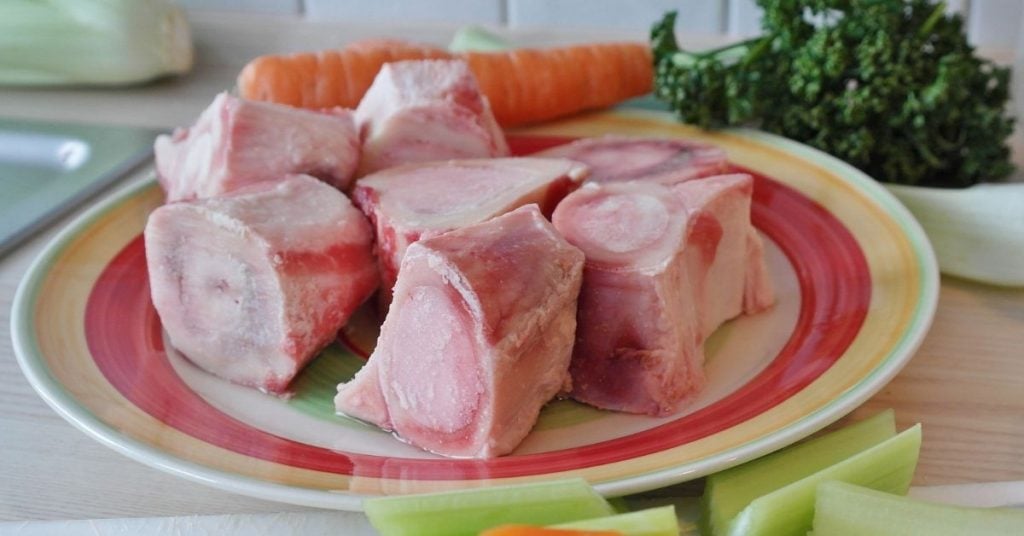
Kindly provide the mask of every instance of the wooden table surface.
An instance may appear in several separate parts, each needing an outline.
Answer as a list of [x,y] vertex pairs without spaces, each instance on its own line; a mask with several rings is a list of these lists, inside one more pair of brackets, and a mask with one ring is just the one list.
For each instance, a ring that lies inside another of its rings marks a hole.
[[[887,407],[895,408],[900,427],[923,422],[925,439],[914,484],[923,485],[1024,479],[1024,289],[1004,289],[943,276],[938,310],[930,333],[909,365],[887,386],[853,414],[853,418]],[[61,519],[227,513],[297,511],[303,508],[242,497],[187,481],[132,461],[92,440],[58,417],[33,391],[16,364],[9,337],[1,337],[0,350],[0,520]],[[0,90],[0,116],[165,127],[190,123],[216,92],[230,88],[239,69],[249,58],[262,53],[323,48],[366,36],[392,35],[445,44],[453,27],[380,28],[306,23],[290,19],[248,16],[207,16],[193,22],[199,62],[190,76],[131,89],[89,90]],[[0,260],[0,324],[8,325],[13,294],[29,263],[61,225],[73,218],[73,214]],[[516,33],[515,39],[548,43],[614,38],[644,39],[644,35],[540,31]]]

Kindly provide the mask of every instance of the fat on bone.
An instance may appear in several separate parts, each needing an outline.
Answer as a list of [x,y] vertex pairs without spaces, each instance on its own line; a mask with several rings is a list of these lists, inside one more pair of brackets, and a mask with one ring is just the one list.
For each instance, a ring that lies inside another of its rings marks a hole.
[[370,360],[349,383],[340,384],[335,402],[339,412],[374,423],[411,444],[434,453],[454,457],[489,458],[512,452],[532,429],[543,405],[569,385],[568,372],[576,324],[576,306],[584,259],[580,251],[566,242],[533,204],[487,221],[412,244],[402,262],[394,300]]
[[311,111],[278,104],[245,100],[223,93],[218,95],[192,127],[176,129],[171,135],[159,135],[154,145],[157,174],[169,202],[217,196],[257,182],[276,181],[290,174],[310,174],[344,191],[350,187],[359,160],[361,147],[353,113],[348,110]]
[[642,181],[586,185],[563,200],[553,215],[553,223],[569,242],[583,250],[587,258],[579,304],[578,325],[572,365],[572,398],[605,409],[661,416],[675,412],[705,385],[703,341],[723,322],[744,312],[755,312],[770,305],[773,297],[758,237],[749,220],[752,179],[747,175],[727,175],[670,186]]
[[724,151],[714,146],[697,142],[675,139],[645,138],[631,138],[616,136],[607,136],[595,138],[585,138],[536,153],[532,156],[569,158],[586,164],[592,170],[587,182],[601,183],[640,180],[662,183],[667,185],[725,173],[727,169],[727,159]]
[[389,292],[396,281],[400,264],[408,246],[420,239],[435,236],[454,229],[482,222],[524,205],[537,203],[544,214],[549,215],[565,195],[576,189],[586,176],[587,168],[583,165],[567,159],[522,157],[489,159],[457,160],[392,168],[361,178],[353,191],[353,199],[370,219],[376,230],[378,259],[382,278],[382,299],[386,304]]
[[510,153],[504,135],[494,117],[487,99],[481,92],[475,78],[466,63],[460,60],[415,60],[390,63],[383,66],[357,108],[356,115],[363,142],[363,154],[358,175],[362,175],[404,164],[452,159],[484,158],[505,156]]
[[152,300],[171,343],[196,365],[229,381],[276,393],[285,391],[290,381],[317,352],[331,342],[357,306],[367,299],[377,287],[378,277],[372,253],[372,230],[362,213],[351,204],[344,194],[310,176],[294,175],[278,181],[255,184],[220,197],[166,204],[150,214],[144,233]]
[[[706,339],[724,322],[742,314],[752,314],[769,308],[774,301],[774,292],[764,257],[764,245],[750,219],[753,189],[753,178],[745,174],[728,174],[709,178],[708,185],[701,181],[672,185],[671,190],[681,200],[688,214],[697,214],[690,218],[685,248],[696,248],[688,258],[690,274],[701,274],[703,283],[697,296],[702,320],[702,339]],[[702,260],[711,261],[705,272],[701,271],[705,265]],[[728,285],[728,288],[717,288],[715,284]],[[712,251],[712,241],[717,241],[717,247]]]

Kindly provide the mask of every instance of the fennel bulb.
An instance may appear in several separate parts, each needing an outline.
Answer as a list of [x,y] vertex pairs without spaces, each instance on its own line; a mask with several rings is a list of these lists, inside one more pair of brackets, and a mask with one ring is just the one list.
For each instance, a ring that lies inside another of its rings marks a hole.
[[940,269],[944,273],[996,285],[1011,286],[1024,286],[1024,183],[986,183],[963,189],[940,189],[886,184],[887,189],[905,205],[920,223],[933,245]]
[[192,66],[193,52],[189,27],[182,10],[170,0],[2,0],[0,4],[0,84],[45,86],[58,85],[116,85],[146,81],[163,75],[187,72]]

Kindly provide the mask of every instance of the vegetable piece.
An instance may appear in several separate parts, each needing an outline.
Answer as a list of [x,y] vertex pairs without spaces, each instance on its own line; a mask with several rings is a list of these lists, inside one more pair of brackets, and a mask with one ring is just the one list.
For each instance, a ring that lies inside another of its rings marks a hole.
[[839,480],[892,493],[905,494],[911,481],[918,458],[921,440],[921,425],[916,425],[894,437],[834,465],[756,499],[735,517],[730,526],[729,534],[747,536],[769,535],[773,536],[804,535],[811,528],[814,510],[815,491],[821,483],[830,480]]
[[550,120],[582,111],[610,106],[651,91],[653,75],[650,51],[644,43],[600,43],[543,49],[537,48],[524,48],[501,52],[468,52],[462,55],[476,76],[483,91],[489,99],[499,124],[507,126]]
[[188,72],[193,62],[193,51],[188,23],[181,9],[169,0],[3,0],[0,4],[0,84],[45,86],[70,84],[91,85],[112,85],[142,82],[164,75]]
[[1008,184],[981,184],[965,189],[943,189],[888,185],[888,189],[907,207],[925,230],[933,246],[941,269],[944,273],[998,285],[1024,286],[1024,187],[1024,183]]
[[542,528],[533,526],[515,525],[507,525],[483,532],[480,536],[570,536],[593,535],[652,536],[678,536],[680,529],[674,506],[669,505],[660,507],[596,518],[557,524]]
[[610,516],[553,525],[552,528],[598,531],[611,531],[620,533],[624,536],[677,536],[679,532],[679,524],[674,505],[664,506]]
[[317,52],[261,56],[249,62],[240,73],[237,84],[241,96],[246,99],[267,101],[314,109],[336,107],[355,108],[384,64],[395,61],[452,58],[451,54],[439,48],[396,40],[377,39],[357,41],[340,50],[332,49]]
[[513,47],[506,40],[495,34],[479,26],[475,26],[471,25],[460,28],[453,37],[448,47],[448,51],[455,52],[477,51],[486,52],[490,52],[503,51]]
[[1024,510],[1005,508],[972,508],[923,502],[837,481],[823,482],[817,490],[813,528],[815,536],[909,536],[921,534],[932,536],[949,536],[969,534],[976,536],[1018,534],[1024,531]]
[[504,525],[499,527],[493,528],[480,533],[480,536],[624,536],[622,532],[599,530],[564,529],[534,526],[535,525]]
[[[511,118],[521,111],[507,107],[498,112],[496,102],[502,102],[504,80],[500,71],[489,75],[490,87],[483,88],[494,108],[500,124],[509,125],[551,119],[586,109],[604,107],[650,92],[652,75],[650,53],[646,48],[622,43],[613,45],[622,48],[624,58],[612,60],[623,62],[622,67],[632,73],[635,78],[619,79],[608,77],[602,82],[598,77],[604,76],[602,69],[609,69],[605,57],[615,58],[614,48],[601,45],[585,45],[544,50],[547,57],[545,69],[538,74],[547,79],[547,84],[571,82],[577,91],[584,91],[582,95],[565,94],[561,102],[552,103],[553,112],[543,112],[543,107],[535,106],[544,116],[536,117],[537,110],[520,119]],[[450,51],[468,54],[478,53],[478,63],[501,63],[500,55],[494,53],[511,50],[513,46],[503,38],[476,26],[459,29],[449,46]],[[519,101],[537,102],[534,95],[547,99],[551,93],[558,94],[558,88],[548,88],[532,83],[530,68],[523,68],[522,61],[531,59],[534,54],[530,53],[525,57],[512,57],[512,66],[520,68],[519,80],[531,80],[529,84],[520,84],[520,88],[527,94],[518,96]],[[581,61],[578,65],[557,65],[558,61]],[[474,67],[470,64],[479,79],[484,66]],[[585,98],[573,106],[572,99]],[[591,53],[595,58],[590,61],[585,57]],[[610,93],[604,97],[597,90]],[[589,67],[581,70],[581,64]]]
[[609,504],[581,478],[527,484],[462,490],[430,494],[398,496],[369,499],[363,505],[372,525],[384,536],[446,536],[475,535],[481,530],[503,524],[528,523],[541,525],[566,522],[612,515],[614,511]]
[[539,48],[519,49],[501,52],[470,52],[452,55],[440,49],[394,41],[365,41],[350,45],[344,49],[286,56],[262,56],[250,62],[239,75],[238,85],[242,98],[269,101],[310,108],[351,107],[356,106],[383,63],[405,59],[458,58],[466,60],[490,103],[499,123],[506,126],[542,121],[586,110],[608,106],[651,91],[653,75],[649,48],[643,43],[600,43],[543,49]]
[[946,14],[944,3],[922,0],[781,2],[777,0],[757,0],[763,11],[763,36],[702,54],[681,50],[673,35],[674,11],[653,26],[651,41],[656,68],[655,93],[675,110],[683,120],[705,127],[751,125],[795,139],[834,155],[885,182],[959,188],[1004,177],[1012,171],[1006,140],[1013,130],[1013,120],[1007,112],[1009,70],[977,57],[964,34],[962,17]]
[[616,513],[621,514],[630,512],[630,508],[624,497],[615,497],[611,498],[606,499]]
[[727,533],[729,524],[735,516],[757,498],[832,466],[895,435],[895,422],[893,410],[886,410],[870,418],[850,425],[825,435],[797,444],[763,457],[709,476],[706,480],[704,494],[702,498],[702,522],[706,534],[722,535]]

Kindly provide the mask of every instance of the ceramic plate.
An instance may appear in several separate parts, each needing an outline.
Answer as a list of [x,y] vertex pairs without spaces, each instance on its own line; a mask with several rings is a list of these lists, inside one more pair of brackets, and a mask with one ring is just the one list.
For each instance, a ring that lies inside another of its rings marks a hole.
[[509,142],[520,155],[574,138],[607,134],[693,138],[721,145],[735,165],[756,175],[752,219],[766,240],[768,262],[778,301],[768,312],[729,321],[707,343],[707,388],[693,404],[673,417],[657,418],[602,412],[568,400],[549,403],[532,433],[512,455],[487,461],[444,459],[419,451],[374,428],[333,414],[334,385],[351,377],[372,348],[377,326],[369,314],[358,314],[343,331],[341,342],[325,350],[296,380],[292,397],[281,399],[226,383],[199,370],[167,345],[150,299],[141,234],[148,213],[161,203],[161,192],[152,180],[130,188],[93,209],[58,236],[33,265],[18,291],[11,329],[20,364],[34,387],[58,413],[101,442],[141,462],[217,487],[262,498],[312,506],[359,509],[364,497],[575,476],[585,477],[607,496],[633,493],[699,477],[783,447],[842,417],[886,384],[911,357],[927,332],[936,306],[938,279],[933,253],[919,226],[894,198],[864,174],[824,154],[784,139],[748,130],[708,134],[678,124],[667,114],[635,110],[595,114],[513,133]]

